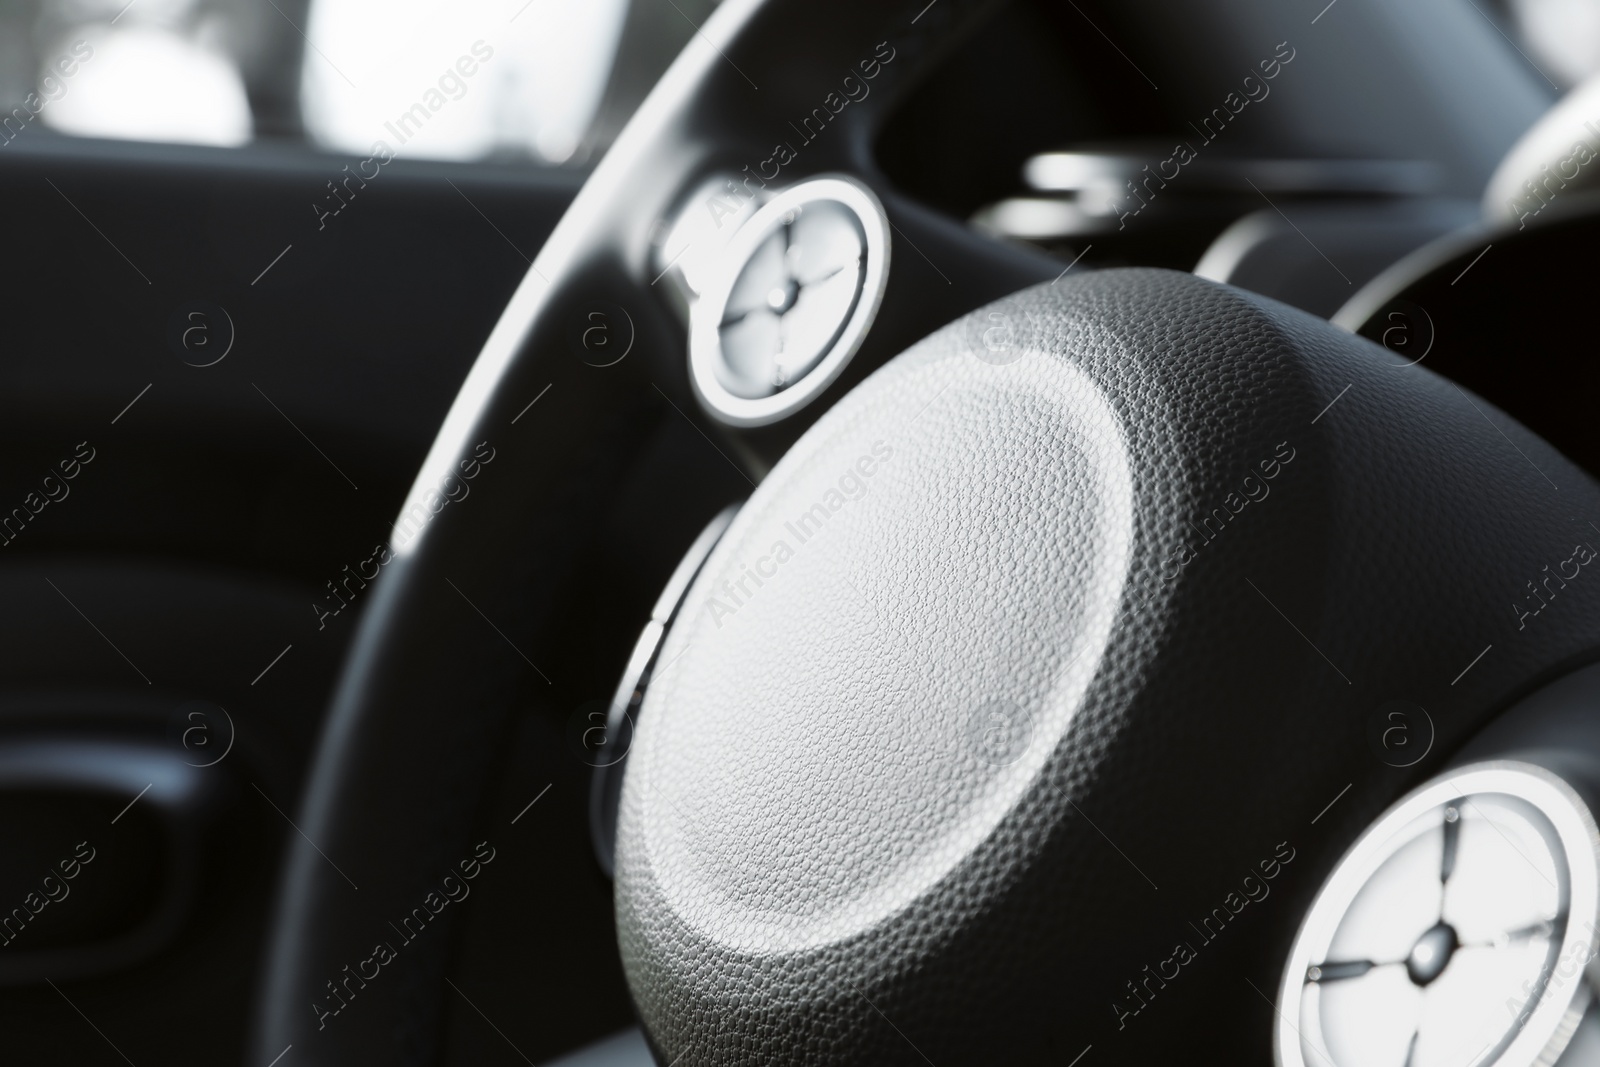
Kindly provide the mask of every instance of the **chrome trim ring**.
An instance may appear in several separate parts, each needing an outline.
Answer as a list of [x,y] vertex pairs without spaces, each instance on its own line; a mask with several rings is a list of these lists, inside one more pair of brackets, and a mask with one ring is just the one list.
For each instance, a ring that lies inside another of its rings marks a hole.
[[[689,365],[691,381],[698,399],[710,414],[730,426],[757,426],[775,423],[808,403],[837,378],[859,348],[879,308],[887,280],[890,256],[889,223],[878,198],[863,184],[845,176],[828,176],[805,181],[783,190],[767,201],[731,239],[703,294],[690,311]],[[740,396],[727,385],[721,332],[735,285],[761,245],[793,221],[798,212],[823,203],[843,207],[858,224],[863,245],[860,268],[861,282],[849,313],[823,354],[794,380],[766,396]]]
[[1531,763],[1499,761],[1474,764],[1445,773],[1402,799],[1375,822],[1342,858],[1318,894],[1296,937],[1278,992],[1275,1052],[1280,1067],[1343,1067],[1386,1060],[1420,1067],[1428,1063],[1504,1064],[1519,1067],[1551,1063],[1560,1055],[1592,996],[1585,973],[1595,958],[1600,907],[1600,834],[1585,802],[1562,778]]

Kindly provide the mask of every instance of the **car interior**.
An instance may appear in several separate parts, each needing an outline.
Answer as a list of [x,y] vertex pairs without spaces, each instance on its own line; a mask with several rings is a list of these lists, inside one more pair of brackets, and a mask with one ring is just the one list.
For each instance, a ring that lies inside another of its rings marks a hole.
[[1583,578],[1600,536],[1600,447],[1577,403],[1600,388],[1590,329],[1600,211],[1600,0],[76,0],[0,4],[0,186],[7,217],[0,479],[0,779],[0,1063],[514,1065],[1262,1063],[1283,1067],[1600,1063],[1600,583]]

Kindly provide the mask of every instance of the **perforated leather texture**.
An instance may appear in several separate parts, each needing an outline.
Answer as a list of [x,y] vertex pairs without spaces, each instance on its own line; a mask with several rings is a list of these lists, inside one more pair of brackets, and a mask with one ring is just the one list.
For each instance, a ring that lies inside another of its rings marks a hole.
[[[1289,941],[1324,872],[1370,817],[1428,772],[1517,690],[1600,645],[1600,580],[1574,583],[1533,622],[1507,606],[1580,540],[1598,540],[1595,483],[1485,402],[1318,319],[1186,274],[1135,269],[1086,275],[1018,293],[945,328],[875,373],[811,429],[752,496],[692,588],[647,696],[624,788],[618,847],[617,918],[631,989],[659,1057],[691,1064],[1067,1062],[1092,1044],[1095,1063],[1180,1055],[1270,1062],[1273,991]],[[1435,731],[1426,759],[1399,769],[1367,740],[1372,715],[1396,698],[1424,707]]]

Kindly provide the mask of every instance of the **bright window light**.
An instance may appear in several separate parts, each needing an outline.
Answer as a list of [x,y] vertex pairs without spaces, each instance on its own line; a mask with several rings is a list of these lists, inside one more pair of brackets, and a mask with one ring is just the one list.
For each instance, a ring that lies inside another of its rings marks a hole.
[[1600,0],[1511,0],[1510,7],[1516,25],[1539,66],[1564,84],[1573,85],[1600,71]]
[[505,0],[458,0],[448,5],[427,0],[315,0],[307,27],[308,45],[302,76],[303,118],[313,141],[332,149],[368,155],[380,140],[398,157],[470,159],[496,154],[523,155],[554,164],[569,159],[578,148],[598,108],[620,35],[628,0],[529,0],[523,7]]
[[[230,59],[187,38],[161,28],[137,25],[128,27],[88,26],[79,34],[92,52],[86,58],[66,43],[52,54],[39,78],[39,95],[45,100],[39,117],[52,128],[75,135],[229,146],[245,143],[252,137],[251,112],[242,80]],[[73,74],[62,77],[59,57],[72,59]],[[57,97],[50,98],[51,83],[60,87]]]

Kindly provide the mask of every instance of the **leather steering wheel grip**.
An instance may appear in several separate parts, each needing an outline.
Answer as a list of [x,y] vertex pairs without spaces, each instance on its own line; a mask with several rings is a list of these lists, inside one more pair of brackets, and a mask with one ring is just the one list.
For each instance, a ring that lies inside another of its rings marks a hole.
[[[1600,586],[1557,577],[1542,618],[1517,605],[1592,541],[1600,490],[1589,476],[1484,400],[1327,323],[1266,299],[1169,271],[1117,270],[1071,277],[1012,295],[942,329],[874,373],[800,438],[748,501],[699,574],[660,655],[674,666],[648,690],[624,785],[617,855],[617,920],[630,987],[659,1061],[701,1065],[1068,1062],[1092,1045],[1095,1062],[1205,1061],[1270,1063],[1274,991],[1292,935],[1326,872],[1363,825],[1442,762],[1511,699],[1600,647]],[[1397,770],[1368,741],[1373,718],[1396,699],[1425,709],[1437,732],[1427,759]]]

